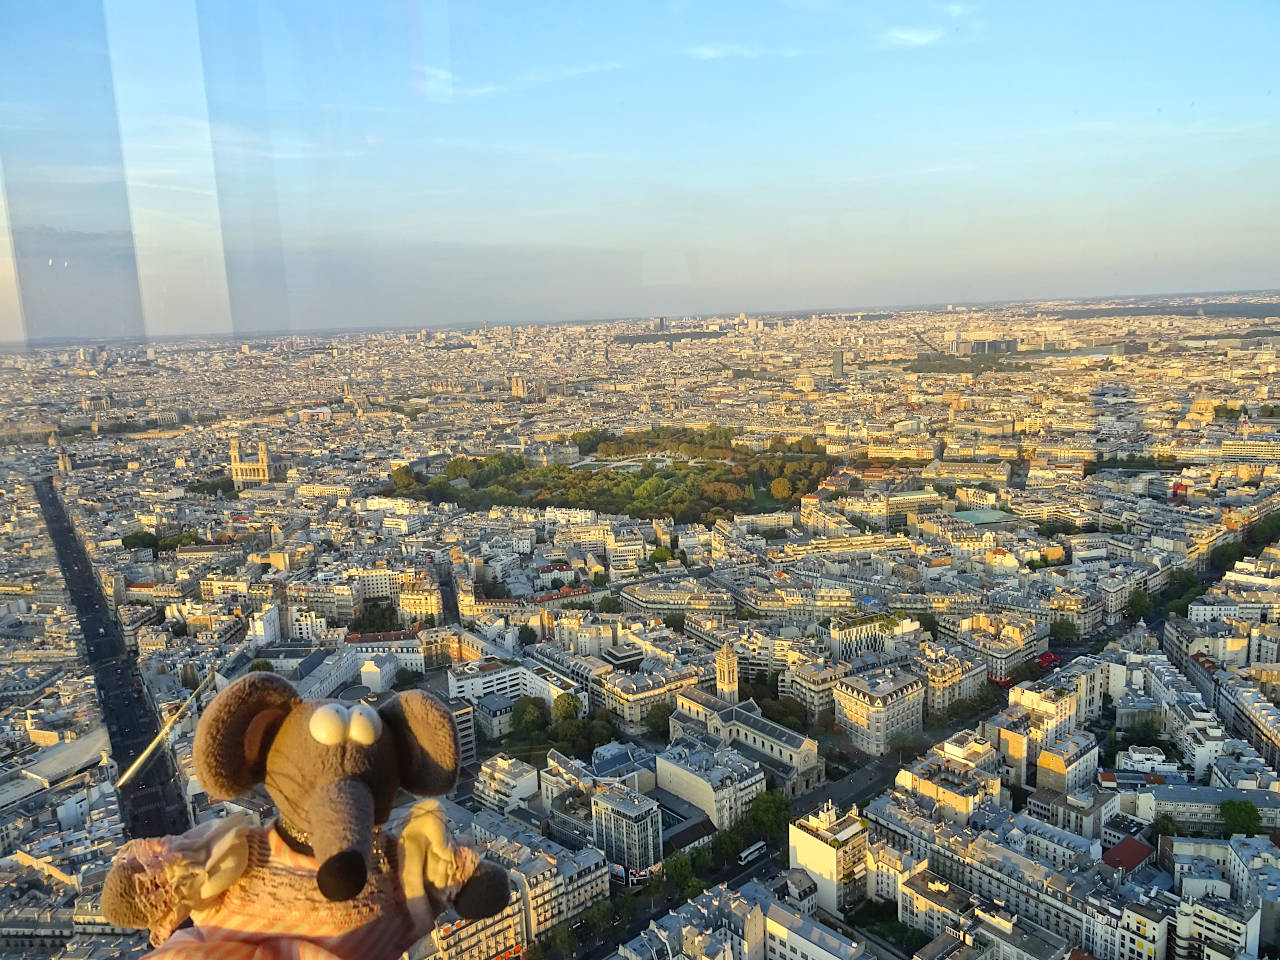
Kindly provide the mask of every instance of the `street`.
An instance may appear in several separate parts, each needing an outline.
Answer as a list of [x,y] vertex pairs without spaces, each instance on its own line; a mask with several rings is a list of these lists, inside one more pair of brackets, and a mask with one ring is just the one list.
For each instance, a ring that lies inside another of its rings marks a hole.
[[[49,478],[35,482],[35,489],[85,641],[87,657],[95,673],[103,717],[107,727],[113,757],[122,774],[158,733],[159,725],[145,697],[134,658],[125,653],[124,642],[115,617],[110,614],[88,558],[78,540]],[[129,834],[134,838],[184,832],[189,825],[167,751],[161,748],[120,792],[121,811]]]
[[809,793],[795,798],[791,804],[793,816],[798,817],[818,808],[828,800],[834,800],[839,807],[846,809],[851,802],[861,806],[887,788],[896,776],[899,766],[896,753],[869,759],[841,779],[827,782]]
[[443,610],[440,626],[455,625],[461,623],[458,605],[456,585],[452,572],[451,570],[439,578]]

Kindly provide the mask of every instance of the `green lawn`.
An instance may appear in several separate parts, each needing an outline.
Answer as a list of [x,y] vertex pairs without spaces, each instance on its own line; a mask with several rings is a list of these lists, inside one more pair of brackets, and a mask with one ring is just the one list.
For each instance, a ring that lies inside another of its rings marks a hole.
[[932,939],[927,935],[898,921],[896,904],[866,901],[855,911],[848,916],[851,925],[861,928],[898,948],[907,955],[912,955]]
[[776,512],[779,508],[778,503],[772,496],[767,488],[763,487],[759,487],[754,489],[754,501],[755,511],[763,513]]

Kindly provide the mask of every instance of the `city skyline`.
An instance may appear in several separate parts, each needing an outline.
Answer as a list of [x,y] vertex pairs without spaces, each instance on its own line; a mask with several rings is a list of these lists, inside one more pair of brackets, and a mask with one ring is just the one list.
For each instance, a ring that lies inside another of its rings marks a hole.
[[0,340],[63,336],[92,327],[133,336],[524,322],[867,304],[939,303],[1274,287],[1280,253],[1272,172],[1279,149],[1265,45],[1276,14],[1263,3],[1210,11],[1187,4],[1150,8],[1085,6],[1071,20],[1009,4],[915,4],[876,11],[821,3],[738,9],[672,6],[636,12],[552,8],[539,16],[435,3],[321,10],[284,3],[263,7],[102,0],[58,8],[8,8],[0,150],[6,197],[0,253]]
[[[1129,293],[1081,297],[1033,298],[974,302],[954,301],[950,303],[884,304],[798,308],[783,310],[725,310],[689,315],[590,317],[545,321],[508,319],[504,324],[491,324],[486,321],[461,321],[434,325],[414,324],[380,327],[325,327],[243,331],[214,331],[116,336],[31,337],[21,341],[0,341],[0,353],[18,347],[25,349],[49,349],[78,344],[113,344],[121,346],[149,343],[179,343],[185,340],[272,340],[286,336],[317,337],[380,335],[422,330],[442,333],[474,331],[511,327],[577,328],[601,325],[650,323],[656,320],[692,322],[721,322],[743,317],[799,322],[810,316],[826,315],[857,316],[869,313],[931,313],[946,309],[960,319],[971,311],[1027,306],[1050,311],[1068,304],[1071,310],[1087,309],[1089,304],[1113,303],[1115,309],[1158,309],[1163,313],[1189,316],[1206,306],[1221,310],[1224,298],[1238,306],[1242,302],[1234,298],[1270,298],[1242,301],[1252,305],[1232,312],[1230,316],[1251,315],[1263,320],[1280,307],[1280,288],[1270,289],[1219,291],[1165,291],[1151,294]],[[1171,307],[1167,303],[1180,300],[1194,301]]]

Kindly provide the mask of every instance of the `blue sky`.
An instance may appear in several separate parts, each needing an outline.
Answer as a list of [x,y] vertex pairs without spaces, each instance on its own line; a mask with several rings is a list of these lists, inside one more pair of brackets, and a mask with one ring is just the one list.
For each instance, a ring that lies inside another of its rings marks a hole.
[[23,310],[27,331],[177,332],[520,321],[1280,286],[1280,137],[1274,54],[1280,10],[1275,3],[742,3],[507,3],[165,0],[70,0],[56,4],[8,4],[0,14],[0,155],[12,245],[0,241],[0,337]]

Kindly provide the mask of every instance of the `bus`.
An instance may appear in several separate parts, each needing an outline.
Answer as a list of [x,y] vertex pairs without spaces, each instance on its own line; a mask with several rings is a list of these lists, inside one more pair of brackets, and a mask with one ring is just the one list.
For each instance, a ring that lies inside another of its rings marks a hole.
[[740,865],[745,865],[753,861],[763,855],[766,850],[766,845],[763,841],[759,841],[745,848],[738,856],[738,861]]

